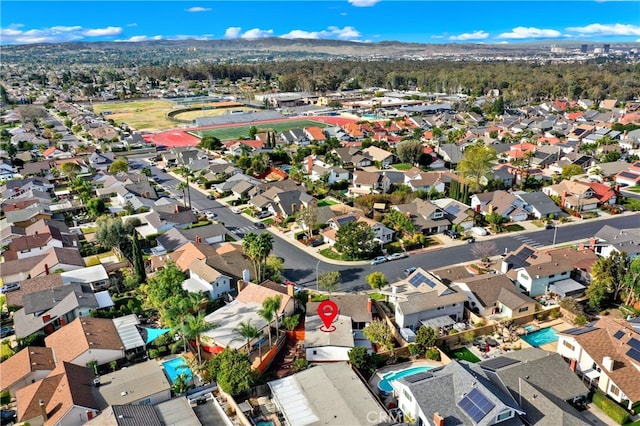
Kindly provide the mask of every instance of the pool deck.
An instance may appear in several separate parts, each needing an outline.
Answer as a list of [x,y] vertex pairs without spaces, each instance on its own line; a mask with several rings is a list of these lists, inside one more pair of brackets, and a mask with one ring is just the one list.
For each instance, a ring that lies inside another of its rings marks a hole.
[[434,368],[440,367],[444,365],[442,362],[424,359],[420,359],[418,360],[412,361],[386,366],[378,369],[369,381],[369,384],[372,390],[377,394],[379,390],[378,388],[378,384],[384,375],[392,372],[396,372],[414,367],[427,366]]

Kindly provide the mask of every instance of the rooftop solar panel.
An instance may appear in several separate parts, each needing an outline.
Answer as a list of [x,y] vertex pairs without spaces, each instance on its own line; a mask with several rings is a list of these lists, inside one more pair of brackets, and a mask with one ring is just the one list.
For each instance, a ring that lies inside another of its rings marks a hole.
[[421,284],[425,284],[429,286],[430,288],[434,288],[437,284],[421,273],[416,273],[410,278],[409,283],[415,287],[417,287],[421,285]]
[[459,205],[455,204],[450,204],[452,205],[447,206],[445,210],[447,213],[455,216],[456,215],[459,213],[461,207]]
[[585,327],[569,329],[561,332],[564,334],[577,335],[575,336],[580,335],[594,330],[595,329],[591,326],[587,326]]
[[640,342],[639,340],[635,338],[632,338],[626,343],[634,349],[640,352]]
[[521,363],[520,361],[515,359],[502,356],[484,361],[480,364],[481,368],[489,371],[494,372],[502,368],[512,365]]
[[478,389],[474,388],[466,395],[462,399],[458,404],[461,409],[472,419],[474,423],[479,423],[495,406],[495,404],[484,396]]
[[415,383],[429,378],[432,378],[434,376],[430,373],[424,372],[421,372],[407,376],[404,378],[407,382],[411,383]]
[[626,353],[626,355],[638,362],[640,362],[640,351],[633,349],[629,349]]
[[613,337],[618,340],[622,337],[623,337],[625,333],[623,332],[625,331],[620,330],[616,332]]

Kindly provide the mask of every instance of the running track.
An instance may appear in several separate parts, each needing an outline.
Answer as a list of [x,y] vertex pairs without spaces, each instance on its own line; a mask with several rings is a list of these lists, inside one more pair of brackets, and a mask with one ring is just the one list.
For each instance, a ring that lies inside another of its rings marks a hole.
[[298,117],[252,122],[220,125],[179,129],[170,130],[154,134],[144,136],[145,140],[156,145],[162,145],[168,148],[186,146],[194,146],[198,144],[200,139],[188,133],[194,131],[209,129],[244,126],[249,125],[258,125],[291,121],[310,120],[323,122],[327,124],[342,126],[348,123],[355,122],[356,120],[344,117],[330,116],[311,116],[307,117]]

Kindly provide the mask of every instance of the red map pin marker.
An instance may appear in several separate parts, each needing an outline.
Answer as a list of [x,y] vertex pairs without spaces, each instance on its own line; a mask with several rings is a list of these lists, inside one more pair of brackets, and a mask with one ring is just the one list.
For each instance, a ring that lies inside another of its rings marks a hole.
[[325,327],[321,327],[320,330],[326,332],[332,332],[336,330],[335,326],[332,325],[333,320],[337,317],[338,313],[338,308],[334,301],[329,300],[325,300],[319,304],[317,312],[323,323]]

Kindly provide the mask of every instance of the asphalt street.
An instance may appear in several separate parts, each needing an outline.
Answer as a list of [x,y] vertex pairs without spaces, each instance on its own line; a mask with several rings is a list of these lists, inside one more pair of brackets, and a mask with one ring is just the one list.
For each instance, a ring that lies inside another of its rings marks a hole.
[[[346,266],[327,263],[300,249],[285,238],[274,234],[274,254],[284,259],[286,278],[304,287],[316,289],[316,274],[331,271],[340,271],[342,279],[341,291],[357,292],[370,289],[365,277],[374,271],[382,271],[390,282],[403,277],[403,271],[408,267],[417,266],[427,269],[434,269],[450,265],[455,265],[473,260],[472,250],[473,244],[461,245],[412,254],[407,258],[377,265],[368,265]],[[191,188],[191,205],[202,212],[211,211],[216,214],[216,220],[224,224],[232,235],[241,238],[248,232],[261,233],[267,231],[256,228],[252,221],[240,214],[235,214],[227,207],[214,200],[208,199],[202,192]],[[614,216],[610,218],[586,220],[582,223],[561,225],[557,229],[555,245],[586,239],[594,235],[605,223],[623,228],[634,228],[640,226],[640,214],[636,213],[632,215]],[[524,234],[508,235],[491,239],[499,254],[515,249],[524,243],[537,247],[553,245],[554,229],[545,229]],[[175,189],[179,181],[171,175],[163,172],[158,167],[151,167],[152,175],[157,183],[181,200],[181,192]],[[129,161],[140,167],[149,165],[143,159]]]

